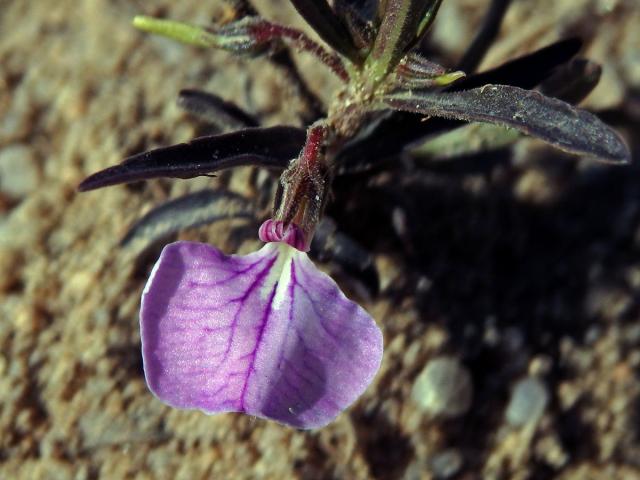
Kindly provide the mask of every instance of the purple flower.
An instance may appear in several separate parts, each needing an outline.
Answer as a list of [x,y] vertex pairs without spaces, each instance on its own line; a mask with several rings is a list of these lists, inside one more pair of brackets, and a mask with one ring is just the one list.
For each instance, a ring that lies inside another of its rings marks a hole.
[[213,247],[202,243],[176,242],[165,247],[144,289],[140,318],[144,371],[149,388],[162,401],[176,408],[198,409],[210,414],[222,412],[242,412],[300,428],[317,428],[326,425],[360,396],[370,383],[379,368],[382,356],[382,334],[372,318],[358,305],[347,298],[331,278],[317,269],[304,252],[305,244],[302,233],[293,225],[286,230],[281,223],[269,219],[260,229],[260,239],[269,242],[258,251],[245,256],[225,255]]

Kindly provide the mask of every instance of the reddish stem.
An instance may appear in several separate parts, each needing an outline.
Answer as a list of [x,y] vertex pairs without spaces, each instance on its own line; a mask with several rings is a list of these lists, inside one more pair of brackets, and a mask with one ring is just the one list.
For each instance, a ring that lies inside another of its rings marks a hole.
[[281,177],[281,194],[274,215],[274,220],[280,221],[286,226],[292,224],[296,225],[301,229],[305,241],[305,245],[309,245],[323,210],[328,191],[328,168],[324,161],[325,157],[324,143],[328,134],[328,127],[320,121],[308,128],[306,142],[299,156],[285,171]]
[[265,21],[260,21],[250,27],[250,33],[258,43],[266,43],[273,40],[279,39],[290,40],[299,49],[310,53],[314,55],[326,65],[340,78],[347,83],[349,76],[340,57],[327,51],[320,45],[308,37],[305,33],[293,28],[280,25]]
[[327,135],[327,127],[323,124],[315,124],[308,129],[307,138],[300,157],[301,165],[305,165],[310,170],[316,167],[318,160],[319,160],[321,148]]

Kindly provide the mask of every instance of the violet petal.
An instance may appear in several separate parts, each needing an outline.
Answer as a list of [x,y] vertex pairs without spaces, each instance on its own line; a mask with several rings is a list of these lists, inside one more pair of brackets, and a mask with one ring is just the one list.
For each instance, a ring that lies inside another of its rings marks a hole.
[[326,425],[363,393],[378,370],[382,355],[382,334],[372,318],[357,304],[347,299],[332,279],[314,266],[305,253],[283,243],[268,243],[260,250],[245,256],[225,255],[210,245],[188,242],[176,242],[165,247],[144,289],[140,319],[143,357],[146,380],[152,392],[162,401],[176,408],[198,409],[210,414],[221,412],[242,412],[300,428],[316,428]]

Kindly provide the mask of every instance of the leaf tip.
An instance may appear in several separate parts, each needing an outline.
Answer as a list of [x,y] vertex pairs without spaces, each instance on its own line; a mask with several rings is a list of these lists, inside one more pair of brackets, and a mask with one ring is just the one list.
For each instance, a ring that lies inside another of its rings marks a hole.
[[99,188],[95,183],[95,174],[94,174],[87,177],[83,180],[77,185],[76,190],[77,192],[81,193],[93,190]]
[[143,15],[135,15],[132,20],[132,26],[137,29],[149,33],[159,33],[165,31],[173,22],[149,16]]

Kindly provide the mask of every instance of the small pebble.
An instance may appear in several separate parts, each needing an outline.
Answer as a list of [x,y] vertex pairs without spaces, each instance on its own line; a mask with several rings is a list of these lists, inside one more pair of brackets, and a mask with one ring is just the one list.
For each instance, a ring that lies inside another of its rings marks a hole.
[[459,451],[452,449],[447,449],[436,454],[429,460],[431,471],[436,479],[449,479],[456,475],[462,467],[463,463],[463,458]]
[[522,427],[528,424],[537,424],[544,412],[549,400],[549,394],[545,385],[538,378],[532,377],[528,377],[517,382],[513,390],[505,415],[507,423],[514,427]]
[[442,356],[432,359],[418,376],[413,387],[412,396],[417,405],[428,414],[433,416],[449,418],[460,416],[467,412],[471,404],[473,390],[470,373],[456,358]]
[[7,147],[0,150],[0,190],[15,199],[21,199],[37,188],[39,174],[38,169],[33,151],[28,146],[20,144],[16,144]]

